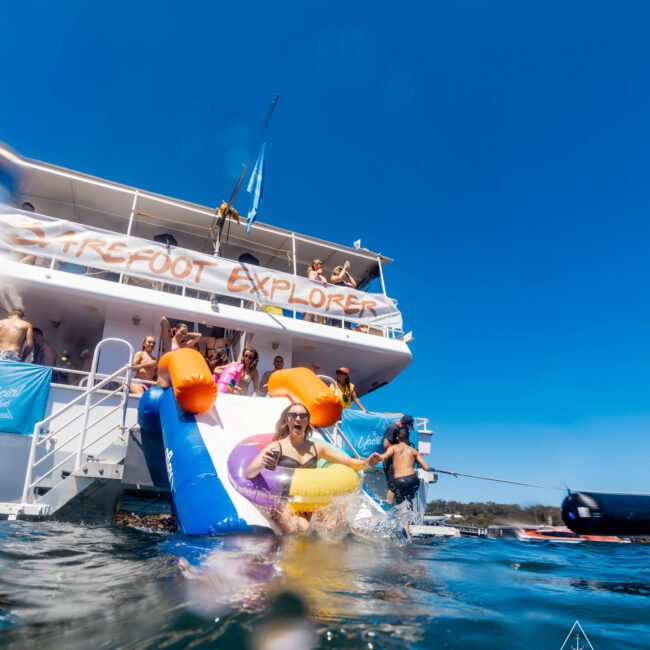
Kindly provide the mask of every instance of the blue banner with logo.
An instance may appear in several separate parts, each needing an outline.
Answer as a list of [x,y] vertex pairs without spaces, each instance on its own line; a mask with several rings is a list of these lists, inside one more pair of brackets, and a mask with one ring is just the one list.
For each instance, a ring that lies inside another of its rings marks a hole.
[[49,393],[52,371],[50,367],[24,363],[0,361],[0,433],[32,434],[35,424],[44,418]]
[[384,435],[389,425],[399,419],[398,417],[374,413],[368,413],[344,408],[339,425],[343,433],[361,456],[366,457],[375,452],[384,453],[383,443]]

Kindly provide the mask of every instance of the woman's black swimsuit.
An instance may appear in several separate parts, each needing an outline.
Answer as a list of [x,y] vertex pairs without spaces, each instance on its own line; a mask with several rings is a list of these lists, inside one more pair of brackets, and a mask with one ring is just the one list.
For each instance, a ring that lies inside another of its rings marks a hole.
[[317,452],[302,464],[297,460],[291,457],[281,454],[279,459],[277,465],[282,467],[294,469],[301,468],[316,468],[318,459]]

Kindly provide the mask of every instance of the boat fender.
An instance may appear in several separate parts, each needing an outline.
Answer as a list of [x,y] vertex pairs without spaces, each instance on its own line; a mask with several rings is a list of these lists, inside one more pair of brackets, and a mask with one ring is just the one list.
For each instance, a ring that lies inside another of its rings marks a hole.
[[214,379],[204,358],[197,350],[190,348],[183,348],[164,354],[158,362],[158,373],[162,378],[171,382],[177,403],[186,411],[190,413],[202,413],[211,409],[216,399],[217,389]]
[[587,492],[571,492],[564,500],[562,504],[562,518],[567,527],[574,532],[583,535],[650,535],[650,494],[634,494]]
[[146,390],[140,398],[138,406],[138,424],[143,431],[160,435],[162,433],[160,419],[160,401],[165,389],[159,386],[152,386]]
[[271,374],[268,383],[268,394],[272,397],[287,397],[294,402],[299,402],[305,405],[309,412],[313,426],[318,427],[326,427],[335,424],[341,417],[343,406],[341,398],[334,393],[314,372],[307,368],[298,367],[287,369],[277,370]]

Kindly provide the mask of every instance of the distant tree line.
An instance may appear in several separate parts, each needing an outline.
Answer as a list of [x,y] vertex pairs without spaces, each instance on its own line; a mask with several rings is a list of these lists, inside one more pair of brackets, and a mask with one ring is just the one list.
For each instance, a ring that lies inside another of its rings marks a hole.
[[503,504],[492,502],[476,502],[464,503],[439,499],[428,503],[426,510],[426,515],[437,515],[452,514],[461,515],[464,519],[453,522],[462,525],[485,527],[489,525],[527,524],[552,525],[563,525],[559,507],[540,505],[525,507],[516,504]]

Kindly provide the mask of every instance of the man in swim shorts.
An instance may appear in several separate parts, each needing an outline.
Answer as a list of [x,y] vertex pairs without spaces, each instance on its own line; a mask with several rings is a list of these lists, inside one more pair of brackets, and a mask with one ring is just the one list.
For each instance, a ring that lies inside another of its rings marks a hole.
[[[412,416],[408,415],[402,415],[401,419],[388,427],[384,435],[383,447],[385,452],[391,445],[396,445],[398,442],[398,433],[400,429],[404,428],[408,431],[414,429],[414,420]],[[386,499],[387,503],[392,504],[395,496],[395,488],[393,466],[393,460],[391,456],[387,461],[384,461],[384,472],[387,480],[388,490]]]
[[0,360],[5,361],[19,362],[28,356],[33,348],[33,332],[31,323],[25,320],[24,312],[20,309],[14,309],[7,318],[0,320]]
[[386,461],[392,459],[394,468],[394,481],[395,503],[399,504],[407,500],[413,508],[412,503],[419,487],[419,480],[415,470],[416,462],[426,470],[430,470],[429,465],[424,460],[419,451],[409,444],[409,431],[407,427],[401,427],[397,434],[397,444],[390,445],[384,454],[373,454],[369,459],[369,464],[381,461],[386,465]]

